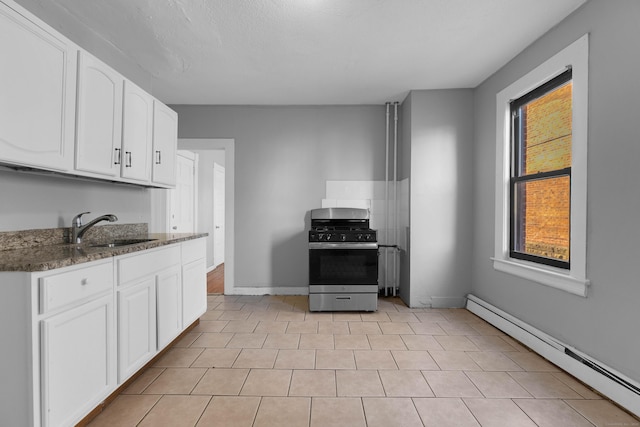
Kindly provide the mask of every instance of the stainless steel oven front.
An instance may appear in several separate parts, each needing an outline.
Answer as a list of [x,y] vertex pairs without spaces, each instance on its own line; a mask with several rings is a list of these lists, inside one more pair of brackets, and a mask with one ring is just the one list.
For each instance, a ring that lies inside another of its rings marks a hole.
[[378,250],[377,243],[353,242],[336,243],[324,242],[309,242],[309,303],[311,311],[375,311],[377,307],[378,283]]

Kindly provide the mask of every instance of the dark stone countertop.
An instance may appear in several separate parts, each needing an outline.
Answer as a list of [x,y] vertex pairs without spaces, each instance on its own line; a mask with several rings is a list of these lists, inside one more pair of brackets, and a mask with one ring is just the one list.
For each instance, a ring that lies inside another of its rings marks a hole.
[[117,238],[136,239],[154,239],[154,240],[130,245],[114,247],[95,247],[91,245],[108,242],[108,239],[90,240],[81,244],[59,244],[41,245],[4,250],[0,251],[0,271],[27,272],[45,271],[107,258],[177,243],[207,236],[207,233],[182,233],[178,234],[158,233],[121,236]]

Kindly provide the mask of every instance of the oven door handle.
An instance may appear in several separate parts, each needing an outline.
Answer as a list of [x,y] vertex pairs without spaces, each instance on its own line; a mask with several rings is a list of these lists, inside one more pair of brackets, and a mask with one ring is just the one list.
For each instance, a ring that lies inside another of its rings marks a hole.
[[342,243],[320,242],[309,242],[309,249],[343,249],[347,250],[358,249],[371,249],[378,250],[378,243],[372,243],[346,242]]

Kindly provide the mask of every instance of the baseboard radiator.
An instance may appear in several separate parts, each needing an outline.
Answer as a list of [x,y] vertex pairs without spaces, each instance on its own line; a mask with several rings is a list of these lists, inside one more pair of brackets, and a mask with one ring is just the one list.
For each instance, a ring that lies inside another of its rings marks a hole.
[[640,384],[633,380],[593,359],[587,355],[561,342],[528,324],[473,295],[468,294],[466,308],[470,311],[525,345],[537,353],[637,416],[640,416]]

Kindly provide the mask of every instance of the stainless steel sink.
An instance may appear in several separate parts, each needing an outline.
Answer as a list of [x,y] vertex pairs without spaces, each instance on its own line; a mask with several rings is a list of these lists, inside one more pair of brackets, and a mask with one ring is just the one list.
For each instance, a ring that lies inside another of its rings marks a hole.
[[108,248],[126,246],[131,245],[148,242],[158,240],[156,239],[119,239],[110,242],[90,245],[91,247],[95,247]]

